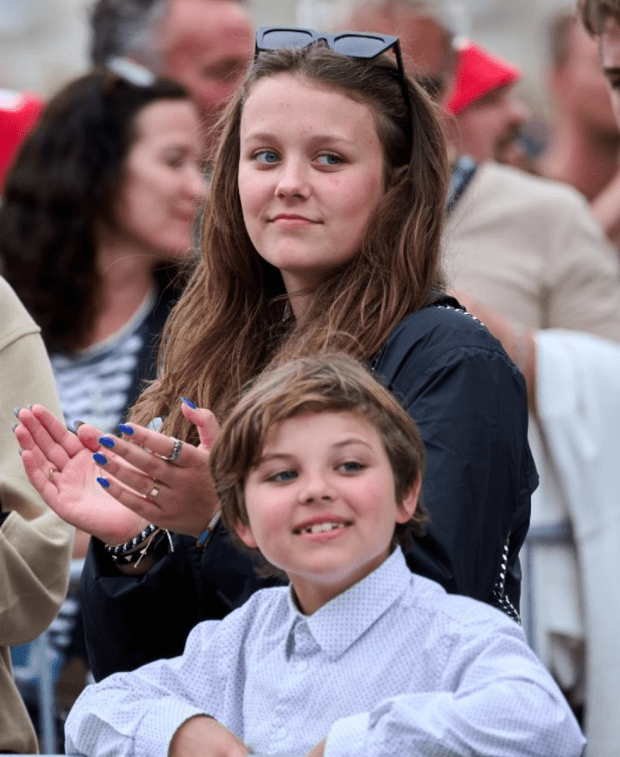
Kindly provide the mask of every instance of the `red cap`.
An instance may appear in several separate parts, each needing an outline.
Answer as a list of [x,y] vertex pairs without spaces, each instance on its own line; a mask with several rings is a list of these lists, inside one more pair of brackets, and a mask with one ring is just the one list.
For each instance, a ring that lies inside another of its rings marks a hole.
[[483,96],[494,90],[506,85],[520,81],[521,73],[519,69],[498,57],[494,56],[475,44],[467,40],[458,49],[458,56],[453,89],[446,103],[446,109],[456,115]]
[[44,101],[36,95],[6,90],[0,90],[0,193],[2,189],[5,175],[12,162],[21,143],[35,126],[45,106]]

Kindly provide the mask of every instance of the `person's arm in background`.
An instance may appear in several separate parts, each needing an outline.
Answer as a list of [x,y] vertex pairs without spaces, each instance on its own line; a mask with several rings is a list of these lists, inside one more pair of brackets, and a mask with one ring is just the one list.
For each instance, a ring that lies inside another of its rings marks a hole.
[[615,174],[613,178],[598,195],[591,200],[590,205],[592,213],[601,226],[612,243],[616,248],[620,248],[620,168]]
[[571,203],[548,202],[555,211],[554,233],[549,237],[549,248],[543,271],[543,295],[545,308],[545,319],[539,324],[541,328],[563,328],[585,332],[620,343],[620,263],[616,250],[608,240],[585,200],[575,193]]
[[16,441],[11,429],[15,419],[12,409],[34,402],[44,403],[61,419],[62,414],[48,357],[37,327],[6,282],[0,278],[0,310],[2,317],[0,328],[0,487],[0,647],[27,643],[41,633],[51,622],[66,594],[71,556],[73,529],[48,508],[30,484],[21,464]]

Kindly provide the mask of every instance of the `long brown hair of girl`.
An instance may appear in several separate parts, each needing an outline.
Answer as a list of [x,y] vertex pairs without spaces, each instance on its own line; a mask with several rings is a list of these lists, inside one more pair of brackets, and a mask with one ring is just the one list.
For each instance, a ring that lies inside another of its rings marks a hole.
[[[427,305],[443,287],[440,254],[448,170],[445,143],[435,105],[415,82],[406,81],[412,105],[409,118],[398,69],[386,55],[369,61],[345,57],[319,44],[301,49],[282,49],[258,55],[245,81],[225,114],[209,197],[202,225],[202,258],[186,290],[169,319],[162,342],[159,377],[140,397],[131,419],[142,424],[157,416],[165,416],[162,432],[195,442],[195,431],[180,412],[179,395],[189,396],[200,406],[210,408],[221,420],[239,397],[244,386],[267,365],[297,355],[342,349],[360,359],[368,359],[377,353],[395,327],[405,316]],[[263,260],[252,245],[244,224],[238,189],[241,115],[245,101],[257,80],[287,73],[339,91],[371,107],[383,148],[385,192],[370,223],[359,255],[331,275],[312,294],[312,301],[302,321],[293,321],[280,271]]]

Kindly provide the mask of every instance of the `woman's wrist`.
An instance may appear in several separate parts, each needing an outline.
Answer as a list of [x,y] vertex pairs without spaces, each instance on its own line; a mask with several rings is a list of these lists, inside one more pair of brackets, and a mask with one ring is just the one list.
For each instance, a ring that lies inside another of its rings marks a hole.
[[148,524],[142,532],[126,542],[114,545],[104,543],[104,548],[121,572],[131,575],[139,575],[148,571],[162,556],[170,551],[174,551],[174,546],[170,534],[167,530],[159,528],[156,524]]

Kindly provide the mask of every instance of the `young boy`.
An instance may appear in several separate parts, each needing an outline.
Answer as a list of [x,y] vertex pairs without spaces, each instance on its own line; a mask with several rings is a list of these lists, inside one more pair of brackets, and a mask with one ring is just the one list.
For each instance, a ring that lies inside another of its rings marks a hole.
[[210,459],[226,525],[244,547],[254,550],[289,577],[291,586],[262,590],[222,621],[205,621],[192,630],[182,657],[154,662],[131,673],[118,673],[83,691],[66,722],[67,752],[88,755],[237,756],[259,753],[292,757],[440,757],[460,755],[578,757],[585,741],[559,689],[528,647],[520,627],[501,612],[471,599],[448,594],[436,583],[410,573],[399,545],[421,531],[427,516],[419,498],[425,451],[419,433],[404,408],[361,366],[346,356],[298,359],[264,374],[235,407],[216,440]]

